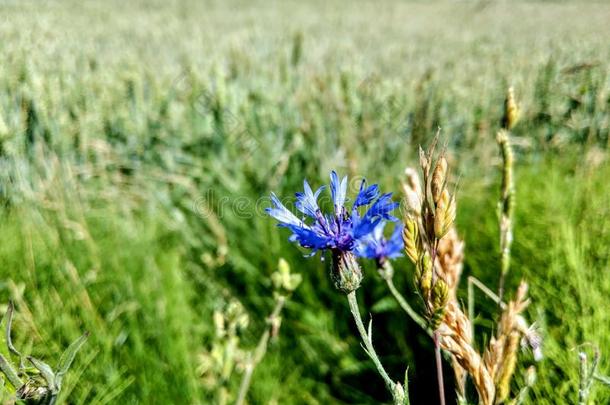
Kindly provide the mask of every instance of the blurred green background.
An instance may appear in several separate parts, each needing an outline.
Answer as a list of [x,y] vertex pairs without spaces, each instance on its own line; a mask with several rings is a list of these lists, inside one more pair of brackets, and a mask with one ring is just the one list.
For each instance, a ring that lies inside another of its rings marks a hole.
[[[271,190],[287,198],[300,189],[304,176],[314,185],[326,184],[330,170],[380,183],[382,189],[399,193],[404,167],[415,165],[418,144],[428,144],[440,126],[442,140],[448,144],[452,174],[458,185],[458,230],[466,242],[465,275],[474,275],[496,288],[499,264],[496,205],[499,194],[499,155],[495,141],[507,87],[513,85],[523,113],[514,133],[517,200],[513,265],[508,282],[509,292],[522,277],[530,283],[532,302],[527,315],[543,327],[545,360],[538,364],[538,379],[527,401],[538,404],[575,403],[578,383],[577,345],[587,342],[602,348],[601,372],[609,372],[610,332],[610,197],[608,151],[610,144],[610,5],[605,2],[514,2],[492,1],[427,2],[319,1],[110,1],[0,0],[0,301],[16,300],[15,342],[50,362],[85,329],[93,333],[67,379],[60,401],[73,404],[214,403],[210,389],[203,384],[198,367],[214,336],[213,312],[233,297],[242,303],[251,320],[240,341],[246,349],[254,347],[273,304],[270,276],[282,256],[304,280],[284,311],[281,334],[255,372],[248,402],[286,404],[377,403],[390,401],[381,381],[359,344],[344,296],[334,290],[328,276],[328,261],[304,257],[261,211]],[[432,344],[395,304],[371,265],[359,293],[363,311],[373,315],[375,345],[396,380],[408,365],[414,404],[436,401]],[[396,283],[415,306],[410,266],[404,258],[396,263]],[[495,304],[477,296],[481,320],[495,317]],[[595,386],[591,398],[598,403],[610,402],[610,389]],[[493,323],[480,321],[476,326],[482,340],[491,335]],[[227,384],[234,392],[241,377],[236,373]]]

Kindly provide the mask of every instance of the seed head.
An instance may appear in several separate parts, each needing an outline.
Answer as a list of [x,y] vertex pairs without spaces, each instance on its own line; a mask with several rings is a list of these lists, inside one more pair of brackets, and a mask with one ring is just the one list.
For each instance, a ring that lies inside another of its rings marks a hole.
[[504,358],[496,376],[496,402],[501,403],[507,399],[510,392],[510,383],[516,367],[518,348],[520,338],[518,332],[511,332],[509,336],[507,336],[504,348],[503,349]]
[[427,251],[423,255],[421,255],[418,263],[416,267],[415,277],[416,277],[415,283],[418,290],[424,301],[429,295],[432,284],[432,261]]
[[447,305],[448,297],[448,285],[444,280],[439,278],[434,285],[433,294],[432,299],[433,297],[433,304],[436,309],[443,308]]
[[415,264],[417,263],[420,255],[420,248],[419,233],[418,224],[416,220],[412,217],[408,217],[405,221],[405,226],[403,230],[403,239],[405,247],[405,251],[410,260]]
[[447,284],[449,288],[449,293],[450,299],[455,299],[460,278],[462,272],[464,252],[464,242],[460,239],[454,226],[449,231],[439,242],[437,252],[437,258],[438,262],[437,271],[439,275]]
[[456,206],[455,199],[451,197],[448,191],[444,188],[437,203],[434,218],[434,233],[437,239],[441,239],[450,229],[455,219],[456,213]]
[[431,187],[432,196],[435,203],[437,203],[441,197],[442,193],[445,183],[447,172],[448,165],[446,160],[444,156],[440,156],[437,163],[433,173]]
[[502,119],[502,127],[507,130],[511,130],[515,126],[519,119],[520,115],[520,110],[515,99],[514,90],[511,86],[508,90],[507,95],[505,102],[504,115]]
[[420,146],[419,150],[420,166],[422,169],[423,173],[428,173],[429,165],[429,160],[426,155],[426,154],[421,146]]
[[444,317],[448,300],[448,287],[446,283],[441,279],[437,279],[433,286],[431,299],[429,302],[429,322],[432,329],[435,330],[439,327]]
[[502,197],[502,213],[508,217],[512,217],[512,212],[514,208],[513,171],[514,156],[510,142],[509,133],[505,130],[500,130],[497,135],[496,139],[500,149],[504,163],[502,171],[502,185],[501,189]]

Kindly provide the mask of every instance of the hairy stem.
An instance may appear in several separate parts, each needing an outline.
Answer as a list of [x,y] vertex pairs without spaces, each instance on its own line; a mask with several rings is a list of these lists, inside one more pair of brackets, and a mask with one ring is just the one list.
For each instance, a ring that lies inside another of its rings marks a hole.
[[358,306],[355,290],[346,295],[347,296],[351,312],[364,345],[365,350],[375,365],[379,373],[384,380],[388,389],[392,394],[396,403],[396,398],[395,394],[396,384],[392,381],[380,361],[374,349],[371,336],[367,332],[362,321]]
[[408,303],[405,299],[396,288],[393,282],[392,278],[384,278],[392,294],[401,307],[414,322],[415,322],[424,330],[431,336],[432,332],[429,328],[427,323],[424,318],[417,314],[417,313]]

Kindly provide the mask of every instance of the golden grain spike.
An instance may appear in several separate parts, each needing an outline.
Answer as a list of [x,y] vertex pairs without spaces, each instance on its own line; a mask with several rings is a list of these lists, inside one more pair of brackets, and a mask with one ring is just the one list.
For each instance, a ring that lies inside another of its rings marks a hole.
[[448,191],[445,188],[442,192],[437,204],[434,216],[434,232],[437,239],[441,239],[450,229],[455,219],[456,213],[456,206],[455,199],[451,197]]
[[431,190],[434,203],[438,203],[442,193],[445,183],[448,165],[447,161],[443,155],[438,160],[433,173],[431,185]]
[[418,243],[419,245],[419,233],[417,221],[413,217],[408,217],[405,222],[405,225],[403,231],[403,239],[405,247],[405,251],[410,260],[415,264],[418,262],[420,253]]
[[505,101],[504,115],[502,119],[502,128],[507,130],[511,130],[515,126],[519,119],[520,115],[520,111],[514,95],[514,91],[513,87],[509,87]]

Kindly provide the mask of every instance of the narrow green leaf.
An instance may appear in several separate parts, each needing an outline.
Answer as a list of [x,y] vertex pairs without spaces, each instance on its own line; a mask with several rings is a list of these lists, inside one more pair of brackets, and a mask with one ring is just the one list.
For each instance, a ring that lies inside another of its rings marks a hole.
[[404,405],[410,405],[409,392],[409,386],[408,375],[409,369],[407,366],[407,369],[405,370],[404,387],[403,385],[404,393]]
[[55,379],[55,383],[57,387],[61,387],[61,381],[63,377],[66,373],[72,364],[77,353],[82,347],[91,333],[86,332],[75,341],[65,350],[60,359],[57,368],[57,373]]
[[23,384],[17,373],[11,364],[7,360],[4,356],[0,354],[0,369],[5,375],[16,390],[20,388]]
[[51,392],[55,392],[56,387],[55,386],[55,376],[50,366],[42,361],[28,355],[27,359],[32,363],[35,368],[39,370],[41,374],[46,381]]
[[[7,344],[6,339],[6,334],[7,333],[3,334],[0,333],[0,353],[8,358],[10,354],[10,351],[6,350],[5,347],[9,345]],[[7,318],[8,310],[7,308],[7,310],[2,316],[0,319],[0,328],[3,328]]]
[[608,377],[601,375],[597,374],[593,376],[596,380],[607,386],[610,386],[610,377]]
[[12,324],[14,309],[14,305],[11,299],[9,302],[6,314],[7,323],[6,326],[6,343],[8,348],[10,352],[17,356],[21,359],[22,357],[21,353],[14,347],[12,342],[11,335]]

